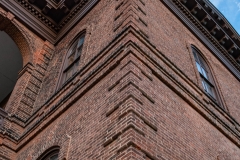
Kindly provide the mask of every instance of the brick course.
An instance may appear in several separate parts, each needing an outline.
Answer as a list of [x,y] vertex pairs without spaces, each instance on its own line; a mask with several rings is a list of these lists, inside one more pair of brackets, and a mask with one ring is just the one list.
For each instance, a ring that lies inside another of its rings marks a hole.
[[[27,33],[32,39],[37,38],[33,43],[26,42],[29,46],[30,59],[26,59],[27,63],[22,71],[6,109],[9,115],[4,121],[4,131],[0,130],[0,159],[35,160],[48,149],[54,146],[60,146],[59,159],[141,159],[151,160],[166,159],[204,159],[208,160],[223,159],[240,160],[239,92],[239,82],[199,39],[193,35],[182,23],[161,1],[153,0],[113,0],[111,1],[100,1],[61,41],[55,46],[42,40],[26,28]],[[63,61],[73,39],[82,31],[86,32],[80,63],[77,74],[61,87],[57,87]],[[216,87],[220,95],[224,109],[212,101],[203,90],[191,50],[191,44],[197,47],[206,59],[216,83]],[[16,20],[12,25],[20,23]]]

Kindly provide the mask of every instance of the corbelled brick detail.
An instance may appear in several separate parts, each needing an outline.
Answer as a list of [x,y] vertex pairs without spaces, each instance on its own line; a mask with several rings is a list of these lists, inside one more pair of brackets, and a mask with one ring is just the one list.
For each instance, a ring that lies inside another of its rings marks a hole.
[[[51,60],[53,53],[54,47],[49,43],[42,44],[43,41],[38,37],[32,33],[27,29],[19,22],[15,18],[11,13],[7,12],[0,8],[0,29],[6,32],[15,42],[19,48],[23,58],[24,67],[19,73],[18,80],[5,108],[9,116],[5,120],[4,125],[1,129],[4,136],[12,138],[14,141],[18,139],[24,130],[24,121],[31,117],[33,110],[35,101],[41,87],[42,79],[38,79],[36,72],[44,75],[50,60]],[[9,148],[14,148],[14,145],[10,145],[7,139],[2,142],[7,144],[6,151]],[[41,52],[39,53],[39,57],[37,54],[33,54],[38,46],[42,46]],[[11,157],[12,151],[6,152],[10,155],[4,157]],[[41,68],[35,66],[41,66]],[[35,39],[32,38],[35,36]],[[38,57],[38,61],[36,57]]]
[[14,89],[10,98],[7,105],[7,110],[8,112],[13,114],[13,115],[18,112],[18,105],[20,110],[22,109],[22,114],[17,116],[21,117],[23,119],[31,115],[27,111],[27,109],[25,112],[24,107],[25,106],[19,106],[21,101],[23,97],[23,94],[26,87],[27,89],[28,83],[29,79],[30,81],[32,71],[33,69],[33,65],[30,63],[28,63],[22,70],[20,73],[20,76],[17,81],[16,86],[20,86],[22,87],[17,87],[17,89]]
[[[142,69],[134,63],[140,64],[139,62],[129,56],[123,60],[127,59],[130,61],[125,61],[126,64],[121,64],[125,66],[123,66],[116,76],[117,80],[108,90],[114,95],[109,99],[108,107],[110,108],[106,115],[109,119],[106,123],[107,127],[106,135],[106,139],[103,145],[109,149],[110,149],[114,146],[115,151],[111,150],[114,155],[108,155],[111,157],[106,157],[106,159],[112,159],[114,156],[116,159],[120,159],[123,157],[126,159],[135,158],[133,153],[130,152],[138,153],[139,158],[144,159],[147,157],[149,159],[157,159],[153,148],[157,148],[149,141],[149,134],[151,135],[157,132],[156,122],[153,111],[148,109],[154,107],[154,101],[145,90],[141,88],[143,79],[145,80],[144,73]],[[150,151],[147,149],[151,147],[153,149]],[[115,77],[112,81],[114,82]]]
[[30,116],[34,110],[34,104],[36,100],[38,94],[40,90],[42,82],[46,72],[48,66],[53,54],[53,47],[49,46],[50,45],[46,43],[41,51],[39,55],[39,60],[38,58],[36,66],[33,70],[28,80],[25,80],[25,84],[27,82],[26,87],[24,87],[24,91],[21,100],[20,104],[18,104],[20,112],[16,112],[16,114],[21,120],[26,121]]
[[[0,159],[33,160],[37,159],[50,148],[56,146],[60,146],[59,159],[64,160],[121,159],[154,160],[171,159],[175,160],[188,159],[220,159],[240,159],[240,124],[229,113],[218,106],[204,91],[198,82],[197,73],[193,56],[186,43],[189,39],[200,48],[218,67],[214,73],[219,69],[218,73],[227,72],[232,81],[234,78],[211,53],[159,0],[114,0],[112,1],[100,1],[55,47],[47,42],[29,43],[34,53],[31,61],[27,63],[20,73],[17,84],[9,103],[13,104],[8,108],[9,114],[5,119],[0,134]],[[56,84],[61,73],[62,63],[74,37],[86,29],[85,40],[78,70],[65,84],[57,89]],[[219,86],[229,83],[224,81],[225,77],[219,74]],[[9,21],[16,21],[13,15],[6,13],[4,20],[8,17]],[[239,85],[233,81],[233,85],[228,86],[233,88]],[[226,94],[227,90],[223,87],[222,92]]]
[[[37,89],[33,87],[28,87],[31,86],[29,83],[30,82],[34,85],[38,86],[39,85],[33,77],[32,75],[34,70],[38,71],[38,70],[43,71],[38,68],[34,69],[34,63],[35,63],[33,59],[34,55],[33,53],[34,51],[34,47],[33,43],[31,39],[33,35],[32,33],[27,32],[27,29],[26,29],[20,24],[19,23],[11,13],[4,11],[1,7],[0,10],[0,19],[1,23],[0,30],[4,30],[15,42],[19,48],[23,58],[23,62],[24,66],[22,70],[19,74],[19,77],[17,83],[13,92],[9,100],[6,108],[7,112],[14,116],[22,121],[26,120],[31,114],[34,103],[36,96],[34,92],[31,91],[36,91]],[[52,53],[50,53],[50,56],[46,54],[46,57],[51,58]],[[36,42],[35,45],[37,44]]]
[[146,33],[147,33],[147,16],[145,10],[144,12],[145,7],[145,3],[141,0],[119,0],[121,1],[117,1],[117,5],[115,9],[116,10],[114,18],[114,32],[120,32],[124,29],[130,25],[132,25],[144,35],[147,37],[148,37]]

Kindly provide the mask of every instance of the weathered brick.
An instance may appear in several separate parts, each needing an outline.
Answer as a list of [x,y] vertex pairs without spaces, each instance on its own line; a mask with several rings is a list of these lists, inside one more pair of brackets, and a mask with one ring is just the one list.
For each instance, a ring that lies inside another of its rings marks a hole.
[[[31,54],[32,60],[25,58],[29,56],[24,49],[23,58],[33,64],[31,72],[25,72],[19,79],[13,92],[14,98],[10,99],[6,110],[10,115],[4,121],[5,135],[0,131],[0,157],[20,160],[37,159],[50,148],[54,146],[60,146],[59,159],[135,159],[144,159],[148,160],[169,159],[173,160],[202,159],[206,160],[213,159],[240,159],[239,106],[240,85],[238,79],[214,55],[210,49],[178,19],[162,1],[156,0],[114,0],[110,1],[101,1],[89,12],[54,46],[49,47],[43,40],[25,27],[28,33],[34,41],[32,44],[33,52],[25,48]],[[217,104],[204,92],[195,63],[191,48],[191,44],[199,49],[209,66],[222,102],[221,106]],[[61,87],[60,82],[63,62],[72,42],[80,32],[85,31],[85,39],[77,73]],[[15,27],[10,25],[9,31],[13,28],[12,35],[21,35],[19,30]],[[25,41],[20,44],[20,39],[16,44],[22,48],[26,47]]]

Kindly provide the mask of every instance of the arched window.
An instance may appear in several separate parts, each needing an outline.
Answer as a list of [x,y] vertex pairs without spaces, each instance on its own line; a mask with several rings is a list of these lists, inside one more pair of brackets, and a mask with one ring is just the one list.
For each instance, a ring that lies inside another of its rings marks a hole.
[[63,67],[63,73],[62,71],[61,81],[60,85],[61,85],[65,82],[76,73],[77,69],[77,67],[79,64],[80,58],[82,51],[85,35],[86,34],[81,34],[81,36],[76,39],[72,44],[69,50],[68,51],[67,55],[66,55]]
[[213,78],[211,74],[210,70],[207,64],[203,58],[200,53],[196,48],[192,46],[193,53],[195,60],[198,72],[199,72],[201,78],[201,82],[204,89],[206,93],[216,101],[218,100],[217,95],[216,89],[214,83]]
[[56,146],[54,147],[53,147],[49,149],[40,156],[37,160],[58,160],[59,158],[59,153],[60,147]]
[[58,152],[54,153],[52,153],[43,158],[42,160],[58,160]]

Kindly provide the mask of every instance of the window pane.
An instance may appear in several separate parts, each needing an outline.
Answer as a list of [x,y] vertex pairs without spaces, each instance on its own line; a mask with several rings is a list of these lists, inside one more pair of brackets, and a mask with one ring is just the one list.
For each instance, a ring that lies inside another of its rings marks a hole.
[[211,87],[205,80],[204,83],[206,87],[206,91],[209,93],[211,93]]
[[77,71],[79,63],[80,57],[82,51],[84,40],[84,36],[78,38],[73,44],[67,55],[67,58],[65,59],[64,66],[65,67],[62,76],[63,76],[61,82],[63,84],[65,82],[74,75]]
[[66,70],[65,73],[66,74],[65,81],[71,77],[73,73],[72,74],[73,70],[73,66],[72,66]]
[[196,62],[196,64],[198,71],[202,74],[201,66],[197,63],[199,62]]
[[70,53],[69,51],[68,57],[70,57],[73,53],[74,55],[77,47],[77,44],[75,43],[72,47]]
[[76,73],[78,68],[79,60],[75,62],[71,69],[72,69],[72,75],[70,76],[72,76]]
[[215,98],[215,93],[214,89],[209,83],[202,79],[202,83],[206,92],[210,95],[215,99],[216,97]]
[[202,68],[203,67],[205,69],[206,69],[205,66],[205,64],[203,60],[200,56],[198,56],[199,62]]
[[209,93],[215,100],[216,96],[215,98],[214,88],[209,85],[208,84],[209,88]]
[[73,64],[71,63],[75,60],[74,56],[75,58],[75,54],[71,54],[68,59],[68,65]]
[[81,45],[79,48],[78,47],[76,53],[77,51],[76,55],[76,58],[79,57],[82,51],[82,47]]
[[84,41],[84,37],[81,37],[78,42],[77,48],[78,48],[82,46]]
[[80,60],[79,60],[75,62],[74,72],[77,72],[78,67],[79,63]]
[[202,70],[201,74],[207,79],[208,79],[207,72],[204,68],[201,67],[201,72]]
[[206,85],[204,80],[202,78],[202,84],[205,91],[208,92],[208,89]]
[[193,54],[196,61],[197,61],[197,56],[195,51],[193,51]]
[[197,68],[199,72],[199,73],[207,79],[209,79],[208,76],[208,74],[206,70],[201,66],[200,65],[197,61],[196,63]]
[[51,156],[49,160],[58,160],[58,154],[56,155]]

